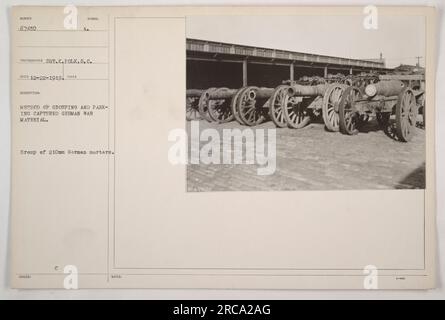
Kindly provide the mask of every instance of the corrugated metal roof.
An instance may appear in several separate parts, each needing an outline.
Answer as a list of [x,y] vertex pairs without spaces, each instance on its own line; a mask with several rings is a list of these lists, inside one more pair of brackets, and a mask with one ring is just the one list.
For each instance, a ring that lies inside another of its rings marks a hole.
[[384,62],[380,61],[373,61],[330,56],[306,53],[274,49],[241,45],[197,39],[187,38],[186,43],[187,51],[192,52],[215,54],[220,54],[249,57],[276,59],[292,61],[298,61],[312,63],[331,65],[340,65],[354,67],[361,67],[381,69],[386,69]]

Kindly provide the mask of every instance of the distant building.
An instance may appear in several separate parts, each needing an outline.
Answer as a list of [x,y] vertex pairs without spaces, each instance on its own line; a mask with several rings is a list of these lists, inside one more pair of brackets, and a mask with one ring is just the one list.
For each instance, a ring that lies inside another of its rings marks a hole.
[[425,68],[421,67],[417,65],[416,66],[412,65],[401,64],[401,65],[393,69],[394,73],[399,74],[419,74],[424,75],[425,73]]
[[374,72],[379,73],[387,73],[393,70],[386,67],[382,57],[374,61],[363,59],[357,59],[291,51],[271,48],[256,47],[237,44],[187,38],[186,43],[187,88],[204,89],[211,87],[220,87],[239,88],[246,85],[264,87],[275,87],[284,80],[294,80],[304,76],[328,77],[330,74],[355,75]]

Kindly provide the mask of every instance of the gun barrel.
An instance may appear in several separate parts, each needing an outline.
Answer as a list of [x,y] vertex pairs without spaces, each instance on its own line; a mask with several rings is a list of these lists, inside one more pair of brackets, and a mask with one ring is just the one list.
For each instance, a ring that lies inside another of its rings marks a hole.
[[187,90],[186,91],[186,96],[189,97],[197,97],[201,96],[204,91],[205,90],[195,89],[189,89]]
[[379,95],[388,97],[397,95],[404,90],[406,86],[405,85],[402,81],[398,80],[385,80],[373,84],[369,84],[365,89],[365,92],[367,96],[372,97]]
[[220,89],[216,89],[207,93],[207,98],[211,100],[228,99],[232,98],[235,95],[237,91],[236,89],[218,88]]
[[291,96],[319,96],[323,95],[326,90],[328,86],[327,84],[320,84],[318,85],[311,86],[305,85],[294,85],[289,87],[288,90],[288,94]]
[[254,99],[265,99],[270,98],[273,94],[275,90],[274,88],[269,88],[261,87],[263,88],[254,89],[253,88],[249,94],[249,98]]

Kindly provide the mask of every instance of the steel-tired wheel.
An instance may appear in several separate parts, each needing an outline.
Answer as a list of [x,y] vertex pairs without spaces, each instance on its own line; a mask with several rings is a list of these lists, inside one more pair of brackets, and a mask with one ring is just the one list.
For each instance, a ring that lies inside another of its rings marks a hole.
[[415,127],[417,118],[418,108],[417,110],[416,98],[414,93],[412,89],[407,88],[399,94],[398,100],[396,106],[396,134],[400,141],[407,142],[411,140],[415,131]]
[[350,135],[358,134],[358,127],[361,122],[360,114],[355,110],[354,106],[354,102],[361,98],[361,91],[356,87],[349,87],[343,92],[342,97],[339,104],[339,109],[338,113],[339,117],[339,128],[342,133]]
[[199,120],[201,118],[200,117],[198,104],[200,96],[196,97],[186,97],[186,119],[189,121],[195,120]]
[[265,114],[263,104],[259,104],[257,99],[253,98],[251,93],[259,88],[256,87],[249,87],[245,90],[244,90],[238,99],[238,116],[242,119],[243,123],[249,126],[253,126],[262,123],[265,119]]
[[208,106],[208,111],[210,118],[214,121],[218,123],[224,123],[232,121],[234,117],[232,113],[230,103],[231,103],[231,99],[223,99],[219,100],[210,100]]
[[[232,113],[231,106],[231,99],[220,99],[216,100],[209,100],[208,103],[208,112],[209,116],[212,120],[213,121],[219,123],[224,123],[232,121],[234,117]],[[220,88],[223,89],[228,90],[228,88]]]
[[287,124],[286,120],[284,116],[284,107],[283,109],[284,103],[283,105],[285,97],[286,99],[287,93],[287,89],[290,87],[286,85],[279,85],[274,92],[270,101],[270,116],[272,120],[276,126],[282,128],[287,126]]
[[243,125],[245,125],[245,124],[239,115],[238,106],[240,97],[241,97],[245,90],[247,90],[248,87],[243,87],[239,89],[232,99],[231,104],[231,110],[234,117],[237,122]]
[[325,93],[323,97],[322,110],[322,114],[325,125],[328,130],[334,132],[339,131],[338,105],[344,91],[348,87],[344,84],[334,83],[329,86]]
[[208,122],[212,122],[213,121],[209,114],[208,109],[209,101],[208,97],[208,93],[209,93],[217,88],[212,87],[204,91],[201,96],[199,100],[198,107],[200,116],[204,119],[208,121]]
[[311,118],[310,116],[310,112],[301,96],[290,96],[286,94],[284,102],[284,114],[287,125],[291,128],[298,129],[305,127],[309,123]]

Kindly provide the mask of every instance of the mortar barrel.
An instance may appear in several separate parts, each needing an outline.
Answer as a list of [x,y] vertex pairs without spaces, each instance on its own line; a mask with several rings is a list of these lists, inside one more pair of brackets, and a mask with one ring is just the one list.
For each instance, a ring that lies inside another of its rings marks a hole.
[[186,91],[186,96],[189,97],[197,97],[201,96],[204,91],[205,90],[195,89],[189,89],[187,90]]
[[273,94],[275,90],[274,88],[269,88],[264,87],[254,90],[252,90],[251,95],[249,93],[249,97],[252,97],[253,95],[253,99],[257,98],[258,99],[265,99],[270,98]]
[[386,80],[376,83],[367,85],[365,89],[366,96],[373,97],[377,95],[388,97],[397,95],[401,92],[406,88],[405,84],[402,81],[398,80]]
[[319,96],[323,95],[326,90],[328,86],[327,84],[321,84],[312,86],[308,85],[294,85],[288,88],[288,94],[291,96]]
[[213,100],[225,99],[229,99],[233,97],[236,94],[237,90],[235,89],[219,88],[221,89],[216,89],[210,92],[208,92],[208,99]]

